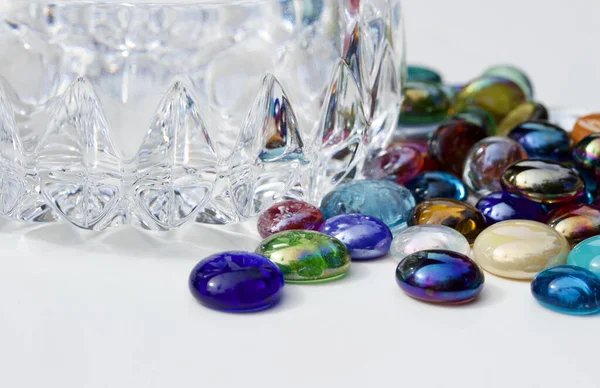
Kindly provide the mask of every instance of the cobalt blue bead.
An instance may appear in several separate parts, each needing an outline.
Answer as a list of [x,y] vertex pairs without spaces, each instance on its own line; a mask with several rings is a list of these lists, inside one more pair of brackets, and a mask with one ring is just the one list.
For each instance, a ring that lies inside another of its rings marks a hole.
[[570,159],[570,139],[567,133],[561,128],[555,125],[545,121],[528,121],[515,127],[509,132],[508,137],[518,142],[525,150],[530,158],[540,158],[558,161],[565,161]]
[[461,201],[466,199],[468,194],[466,187],[462,181],[453,175],[439,171],[431,171],[421,174],[406,184],[406,188],[410,190],[417,203],[434,198],[448,198]]
[[328,193],[322,200],[320,208],[325,218],[328,219],[341,214],[359,213],[375,217],[383,221],[391,230],[399,230],[405,228],[410,211],[415,207],[415,201],[410,191],[403,186],[388,180],[360,180],[339,185],[336,189]]
[[542,205],[529,200],[525,198],[516,196],[504,191],[498,191],[490,194],[482,198],[477,202],[476,207],[485,217],[487,226],[491,225],[498,222],[514,219],[518,219],[531,220],[540,222],[544,222],[546,217],[546,213]]
[[544,270],[539,273],[534,279],[531,284],[531,291],[533,295],[543,306],[555,311],[567,314],[578,315],[585,315],[600,312],[600,281],[595,274],[588,270],[576,266],[566,265],[561,265]]
[[478,266],[467,256],[456,252],[445,250],[425,250],[408,255],[400,262],[396,270],[396,280],[401,289],[412,297],[428,302],[454,304],[467,302],[473,299],[481,292],[484,282],[484,275]]
[[389,251],[393,237],[389,228],[380,220],[374,217],[361,214],[345,214],[333,217],[329,219],[320,227],[319,231],[336,238],[343,242],[349,250],[352,259],[371,259],[380,257],[386,255]]
[[246,252],[231,251],[216,254],[208,257],[196,265],[190,274],[189,281],[190,291],[197,300],[205,306],[219,310],[230,311],[254,311],[268,308],[279,300],[284,283],[284,276],[278,266],[265,257],[254,253]]

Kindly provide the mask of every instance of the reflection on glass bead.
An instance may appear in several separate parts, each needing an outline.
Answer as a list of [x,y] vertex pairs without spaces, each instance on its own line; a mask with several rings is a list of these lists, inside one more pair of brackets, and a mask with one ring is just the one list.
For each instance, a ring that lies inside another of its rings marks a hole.
[[592,134],[596,134],[600,133],[600,113],[596,113],[588,115],[578,118],[572,130],[571,137],[574,143],[577,143],[587,136]]
[[513,219],[518,219],[531,220],[541,222],[545,222],[547,215],[542,205],[522,197],[519,197],[504,191],[498,191],[490,194],[480,199],[476,204],[476,208],[481,211],[485,218],[488,226],[500,222]]
[[409,190],[402,186],[388,180],[361,180],[340,185],[324,197],[321,203],[321,210],[326,219],[342,214],[357,213],[368,215],[382,220],[392,231],[404,228],[409,214],[415,205],[415,201]]
[[521,104],[511,111],[501,122],[498,127],[497,136],[505,136],[515,127],[525,122],[535,120],[548,120],[549,116],[547,109],[540,103],[527,101]]
[[371,259],[380,257],[386,255],[389,251],[392,240],[392,234],[389,228],[380,220],[374,217],[361,214],[345,214],[329,218],[318,231],[336,238],[346,245],[350,253],[352,260],[361,259]]
[[486,226],[485,219],[479,210],[469,204],[455,200],[449,199],[432,199],[421,202],[417,205],[410,214],[408,221],[408,226],[425,225],[442,225],[450,227],[456,230],[466,237],[467,241],[471,244],[479,234]]
[[397,143],[389,147],[381,154],[369,160],[365,164],[363,173],[366,178],[373,179],[378,179],[385,178],[393,180],[397,183],[401,184],[405,184],[418,175],[423,169],[425,162],[425,157],[422,151],[408,144]]
[[526,95],[529,100],[533,99],[534,91],[532,83],[527,75],[520,69],[514,66],[510,65],[495,65],[485,70],[483,73],[484,76],[492,76],[504,78],[508,79],[512,81],[518,85],[524,91]]
[[277,266],[265,257],[254,253],[236,251],[219,253],[208,257],[196,265],[190,274],[189,281],[190,291],[199,302],[208,307],[220,310],[231,311],[253,311],[268,308],[277,302],[280,298],[284,282],[283,274]]
[[577,167],[584,171],[588,171],[592,174],[600,177],[600,133],[598,134],[593,134],[586,137],[574,146],[572,154],[573,159]]
[[507,220],[490,226],[480,233],[473,245],[473,256],[476,262],[485,270],[496,275],[512,279],[532,279],[536,274],[544,269],[565,263],[570,248],[568,243],[564,237],[554,229],[545,224],[539,222],[526,220]]
[[420,300],[428,302],[453,304],[464,303],[474,299],[483,289],[484,281],[484,275],[477,265],[467,256],[460,253],[443,250],[428,250],[414,253],[404,258],[398,265],[396,271],[396,280],[401,289],[410,296]]
[[586,239],[575,246],[569,254],[567,260],[567,264],[577,266],[589,270],[600,278],[600,235]]
[[309,282],[329,280],[341,277],[348,271],[351,258],[346,246],[338,239],[322,233],[311,231],[285,231],[280,233],[273,235],[262,241],[256,250],[258,254],[263,255],[276,264],[282,271],[286,281],[295,282]]
[[465,200],[467,196],[467,190],[463,182],[452,174],[439,171],[429,171],[424,173],[407,183],[406,188],[410,190],[417,204],[425,200],[435,198],[446,198],[455,199],[461,201]]
[[585,184],[581,176],[577,171],[558,162],[536,159],[528,159],[514,163],[506,169],[501,179],[501,184],[504,190],[540,203],[560,203],[573,202],[585,194]]
[[568,204],[551,212],[547,223],[564,236],[572,246],[586,239],[600,234],[600,207],[594,205],[580,204]]
[[407,81],[429,82],[432,83],[441,83],[442,79],[441,75],[436,71],[430,68],[422,66],[412,65],[407,65]]
[[465,160],[468,152],[474,144],[483,139],[487,136],[485,129],[481,127],[463,120],[454,120],[442,124],[432,135],[429,141],[429,152],[432,158],[436,160],[444,171],[450,172],[461,177]]
[[508,133],[508,137],[518,142],[525,150],[530,158],[539,158],[560,161],[564,161],[570,158],[570,139],[567,133],[561,128],[548,122],[540,121],[528,121],[515,127]]
[[325,219],[318,208],[310,204],[301,201],[293,200],[283,201],[272,206],[260,215],[257,222],[257,228],[261,237],[265,238],[273,234],[288,230],[318,230]]
[[392,257],[395,261],[399,261],[408,255],[417,252],[426,250],[439,249],[457,252],[467,256],[471,256],[471,248],[469,243],[463,235],[454,229],[441,225],[421,225],[417,226],[412,226],[406,229],[394,237],[392,245]]
[[531,284],[531,292],[538,302],[545,307],[561,313],[576,315],[585,315],[600,312],[600,280],[591,272],[587,270],[576,266],[566,265],[560,265],[543,271],[537,275]]
[[517,143],[514,140],[502,137],[489,137],[478,142],[471,148],[466,158],[463,171],[463,181],[466,185],[475,195],[480,196],[487,194],[491,192],[501,190],[500,179],[506,168],[516,161],[522,160],[527,158],[527,154],[523,148]]
[[399,123],[406,125],[414,125],[438,123],[447,117],[451,104],[447,94],[439,84],[424,82],[416,82],[407,82],[404,92],[404,97],[399,118]]
[[428,145],[427,141],[409,140],[402,140],[392,143],[388,148],[394,148],[398,146],[402,146],[403,147],[408,146],[416,149],[420,151],[424,162],[422,167],[422,171],[430,171],[439,170],[439,167],[436,161],[430,157],[429,152]]

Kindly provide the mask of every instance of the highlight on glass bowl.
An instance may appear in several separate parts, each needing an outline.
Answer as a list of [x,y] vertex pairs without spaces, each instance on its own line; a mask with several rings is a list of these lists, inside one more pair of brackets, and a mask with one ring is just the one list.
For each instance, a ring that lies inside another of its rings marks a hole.
[[255,216],[284,197],[316,203],[341,182],[360,177],[364,159],[379,152],[389,142],[397,122],[403,93],[404,41],[400,0],[219,0],[131,2],[35,1],[10,0],[0,3],[0,216],[16,220],[44,222],[63,220],[85,229],[100,230],[129,223],[153,230],[169,230],[188,222],[231,223]]

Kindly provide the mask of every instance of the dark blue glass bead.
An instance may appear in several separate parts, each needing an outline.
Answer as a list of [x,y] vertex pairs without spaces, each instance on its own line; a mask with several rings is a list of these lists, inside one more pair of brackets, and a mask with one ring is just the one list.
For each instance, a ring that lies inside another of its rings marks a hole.
[[319,231],[336,238],[343,242],[349,250],[352,259],[371,259],[380,257],[386,255],[389,251],[393,237],[389,228],[380,220],[374,217],[361,214],[347,214],[336,216],[325,221],[325,223],[320,227]]
[[485,216],[487,227],[498,222],[514,219],[518,219],[531,220],[540,222],[544,222],[546,217],[546,213],[542,205],[522,197],[516,196],[504,191],[498,191],[490,194],[482,198],[477,202],[476,207]]
[[254,311],[268,308],[279,300],[284,283],[284,277],[278,266],[265,257],[254,253],[233,251],[220,253],[207,257],[195,266],[190,275],[189,282],[190,291],[196,299],[205,306],[219,310],[230,311]]
[[484,282],[484,275],[478,266],[467,256],[456,252],[444,250],[425,250],[408,255],[400,262],[396,270],[396,280],[401,289],[414,298],[429,302],[455,304],[467,302],[473,299],[481,292]]
[[417,203],[434,198],[447,198],[461,201],[466,199],[468,194],[466,187],[460,179],[451,174],[439,171],[430,171],[422,174],[407,183],[406,187],[410,190]]
[[570,149],[570,139],[567,133],[561,128],[555,125],[545,121],[528,121],[515,127],[509,132],[508,137],[518,142],[525,150],[530,158],[540,158],[558,161],[565,161],[571,158]]
[[567,265],[561,265],[544,270],[539,273],[534,279],[531,284],[531,291],[533,295],[543,306],[555,311],[567,314],[578,315],[585,315],[600,312],[600,281],[593,272],[586,269],[575,266]]

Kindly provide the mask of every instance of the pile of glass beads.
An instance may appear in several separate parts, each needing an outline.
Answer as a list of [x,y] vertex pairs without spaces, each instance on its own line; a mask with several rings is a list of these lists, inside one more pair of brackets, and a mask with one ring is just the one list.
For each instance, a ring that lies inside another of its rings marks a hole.
[[600,313],[600,114],[579,117],[570,132],[551,122],[546,108],[534,99],[533,85],[523,71],[512,66],[502,65],[489,68],[465,86],[446,85],[437,71],[419,66],[408,66],[408,80],[395,140],[386,150],[366,162],[362,179],[342,183],[322,199],[319,207],[293,199],[275,204],[258,218],[257,229],[263,239],[254,252],[224,252],[206,258],[193,269],[189,281],[192,294],[203,304],[214,309],[230,311],[253,311],[270,307],[278,301],[285,283],[323,282],[342,277],[356,260],[370,260],[387,256],[398,262],[395,274],[397,284],[410,297],[432,303],[457,304],[474,300],[484,287],[484,271],[503,278],[530,281],[532,295],[544,306],[570,315]]

